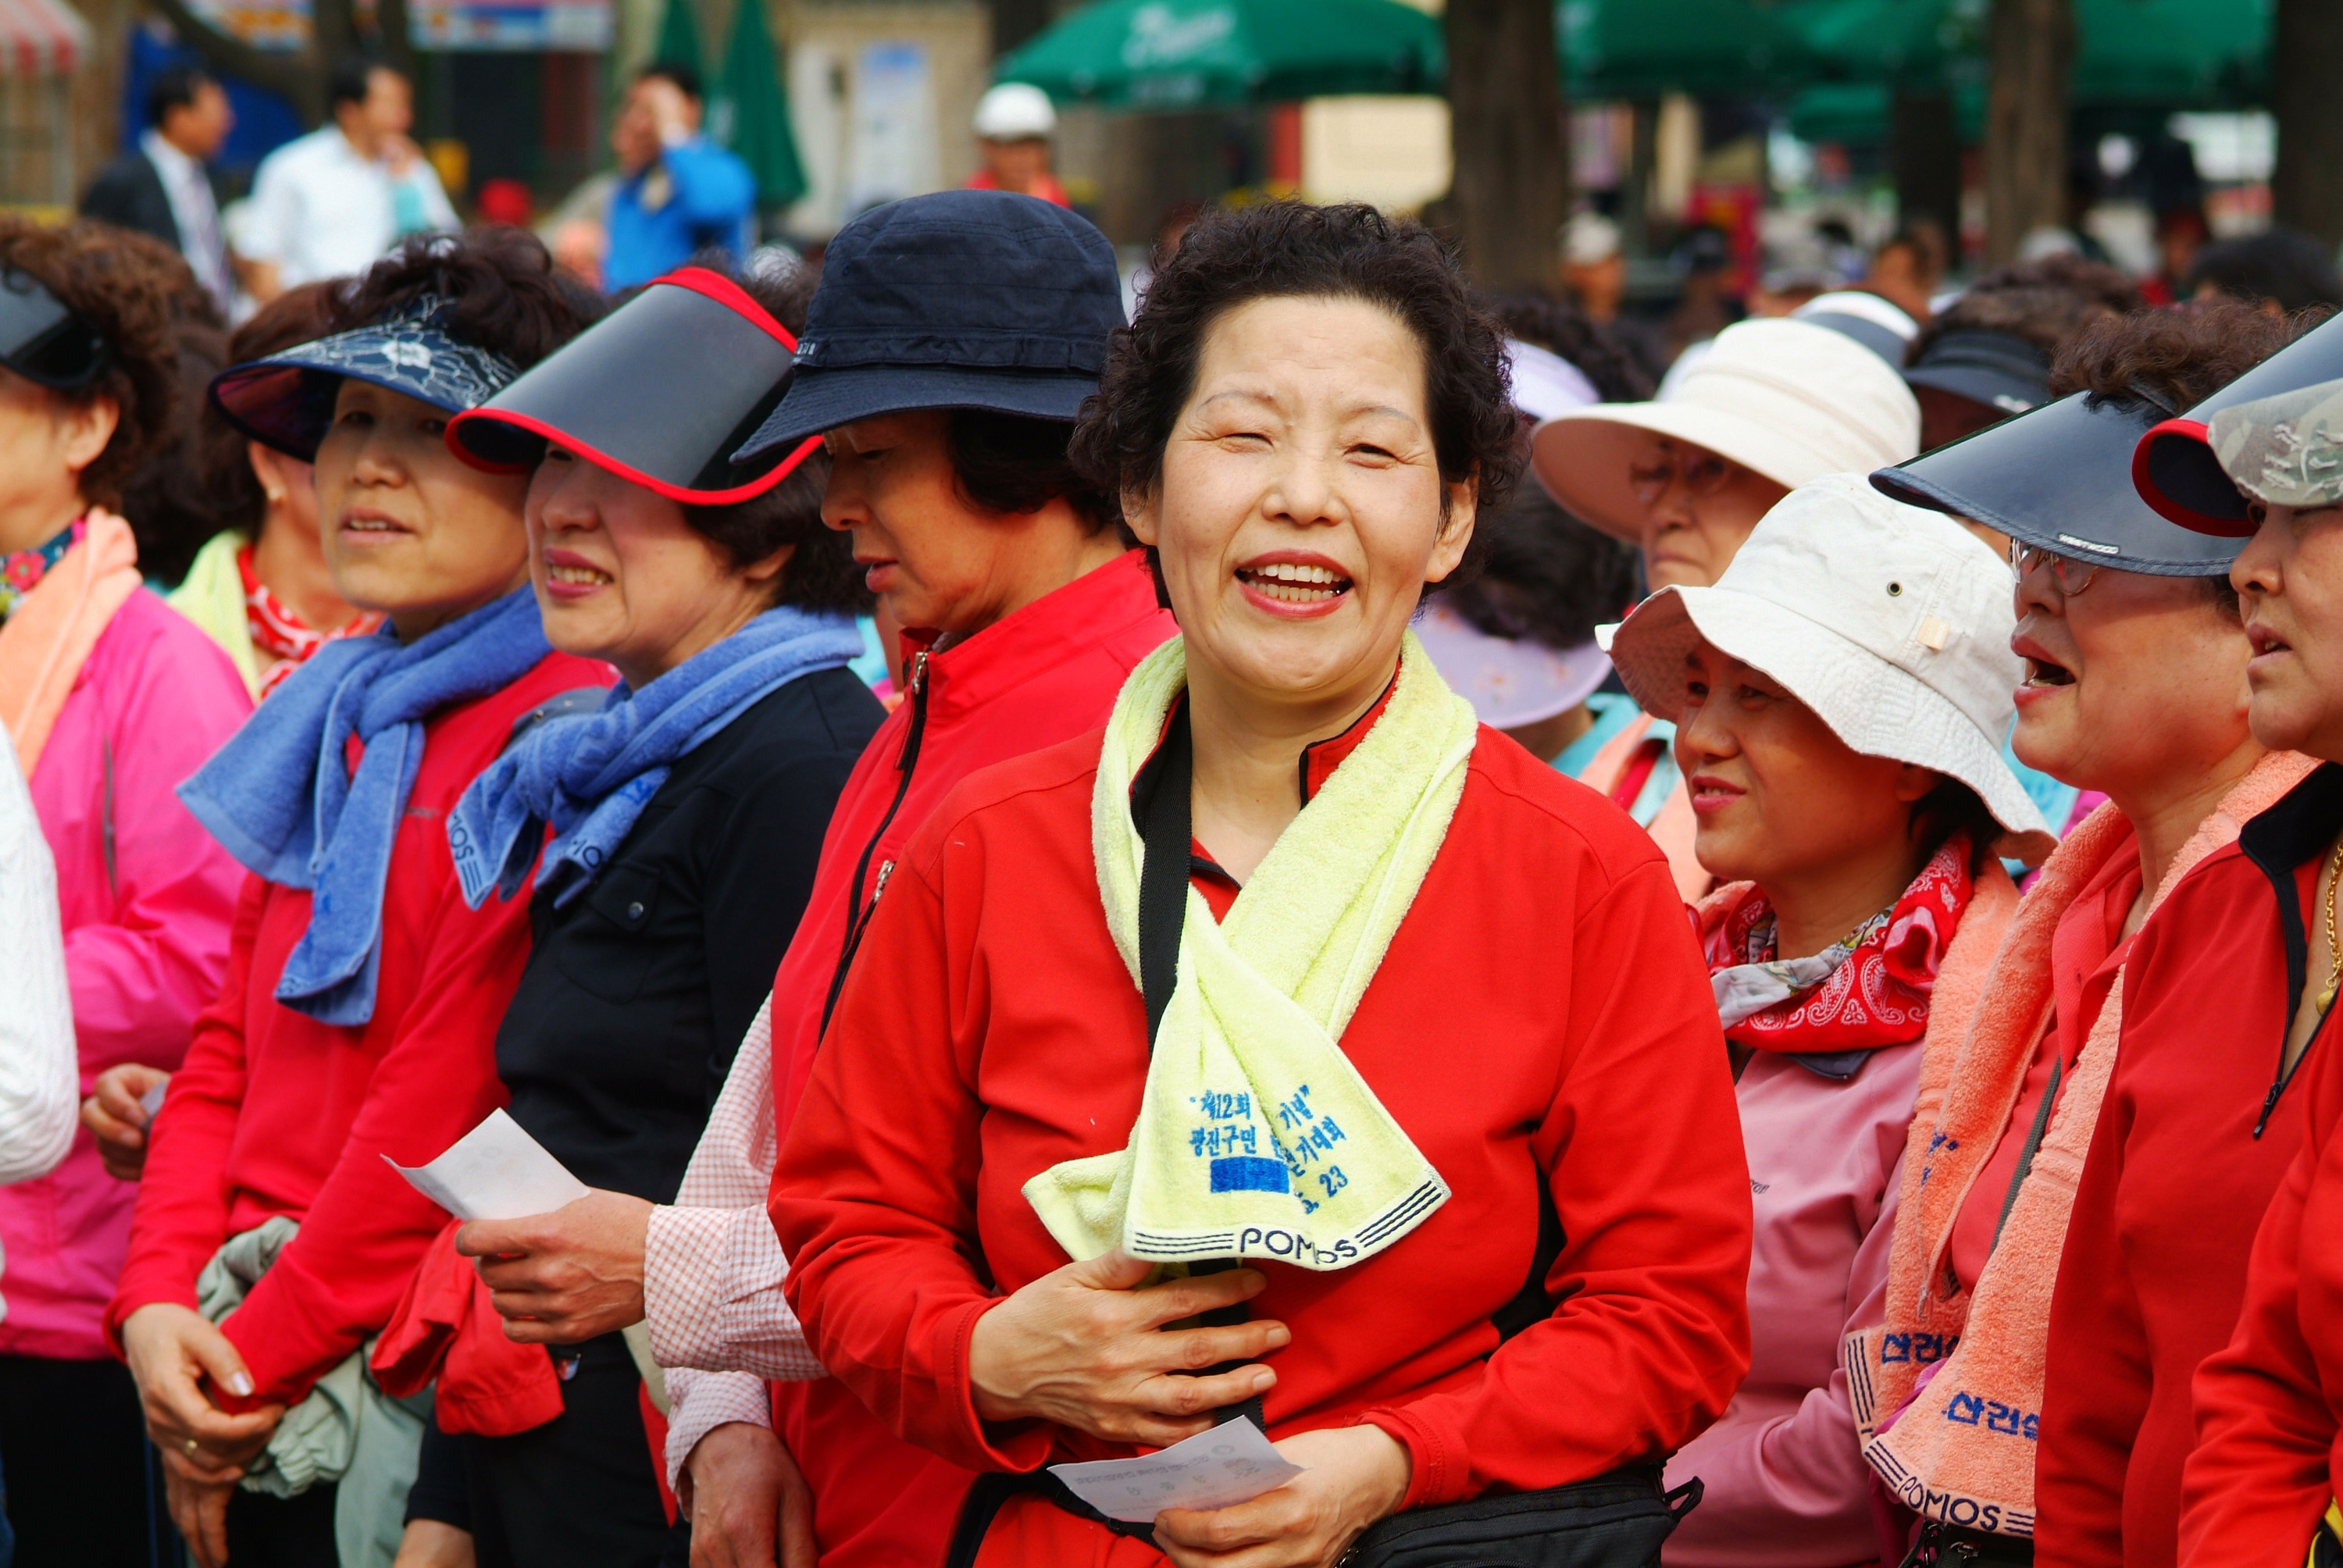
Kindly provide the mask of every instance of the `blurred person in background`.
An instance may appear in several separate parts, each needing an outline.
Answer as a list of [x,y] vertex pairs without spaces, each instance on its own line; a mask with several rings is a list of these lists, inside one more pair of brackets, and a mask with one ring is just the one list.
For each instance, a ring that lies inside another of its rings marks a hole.
[[527,913],[518,906],[462,907],[446,832],[446,813],[533,709],[563,693],[607,686],[608,668],[552,652],[528,588],[522,476],[481,474],[447,450],[445,427],[577,331],[599,303],[558,278],[533,236],[498,228],[464,238],[419,237],[327,299],[327,337],[230,369],[214,385],[216,404],[246,436],[314,463],[324,548],[338,597],[387,617],[384,630],[320,649],[180,789],[190,811],[246,868],[226,974],[153,1122],[129,1252],[105,1321],[108,1340],[136,1379],[148,1430],[164,1451],[172,1516],[199,1563],[384,1564],[399,1540],[398,1501],[413,1475],[420,1421],[367,1382],[357,1352],[386,1323],[444,1214],[383,1164],[433,1160],[504,1098],[494,1074],[493,1031],[527,956]]
[[236,121],[225,89],[199,66],[173,65],[159,73],[148,87],[146,101],[147,126],[135,147],[123,150],[97,176],[81,196],[80,215],[148,234],[180,252],[224,318],[234,305],[235,289],[210,165],[218,156]]
[[[126,477],[170,435],[175,396],[174,300],[193,285],[181,260],[153,239],[98,223],[51,226],[0,218],[0,711],[54,857],[82,1085],[124,1060],[175,1068],[226,969],[239,871],[172,792],[243,720],[250,702],[223,653],[141,584],[133,532],[115,512]],[[26,1561],[146,1564],[151,1532],[169,1525],[144,1505],[154,1487],[133,1388],[99,1325],[125,1252],[133,1192],[106,1176],[95,1149],[78,1145],[54,1174],[0,1191],[0,1239],[7,1253],[6,1320],[0,1322],[0,1472],[7,1476],[7,1506]]]
[[1854,286],[1888,300],[1917,323],[1926,324],[1930,318],[1933,300],[1942,286],[1952,260],[1950,246],[1942,229],[1930,218],[1917,217],[1902,226],[1877,248],[1865,275]]
[[[1752,1370],[1723,1416],[1669,1462],[1672,1482],[1700,1476],[1706,1494],[1663,1549],[1669,1568],[1841,1568],[1878,1560],[1868,1475],[1855,1434],[1843,1341],[1882,1320],[1900,1175],[1933,998],[1977,985],[2015,912],[2017,892],[1995,855],[2046,856],[2052,835],[1999,754],[2021,663],[2007,647],[2013,622],[2006,563],[1946,518],[1888,501],[1855,475],[1833,475],[1799,488],[1769,513],[1715,587],[1662,589],[1617,628],[1609,648],[1636,700],[1675,719],[1677,764],[1693,781],[1701,861],[1725,884],[1696,911],[1734,1073],[1756,1216],[1750,1287]],[[1932,639],[1897,601],[1908,594],[1939,618],[1946,633]]]
[[2247,729],[2246,668],[2252,652],[2226,577],[2234,544],[2177,528],[2145,505],[2128,480],[2139,436],[2285,342],[2285,326],[2242,307],[2212,313],[2142,312],[2094,323],[2064,352],[2052,378],[2057,400],[1872,479],[1891,496],[1992,527],[2012,538],[2018,627],[2010,645],[2025,662],[2014,748],[2024,763],[2109,799],[2064,838],[2029,888],[1982,989],[1936,1000],[1908,1142],[1884,1325],[1863,1333],[1848,1352],[1855,1413],[1870,1464],[1904,1508],[1883,1547],[1901,1553],[1917,1516],[1919,1562],[2030,1563],[2044,1513],[2036,1482],[2051,1436],[2041,1420],[2061,1254],[2087,1240],[2070,1223],[2077,1183],[2128,1023],[2128,964],[2143,926],[2176,884],[2301,777],[2301,759],[2268,754]]
[[967,188],[1011,191],[1043,199],[1060,206],[1071,206],[1069,196],[1051,170],[1051,139],[1056,130],[1056,116],[1048,95],[1037,87],[1020,83],[1002,83],[989,89],[980,100],[972,120],[981,165],[968,182]]
[[[1882,357],[1845,335],[1807,321],[1763,319],[1729,327],[1666,400],[1596,404],[1544,420],[1534,431],[1532,458],[1536,477],[1565,510],[1611,536],[1638,545],[1647,589],[1712,585],[1768,509],[1795,487],[1833,472],[1861,471],[1908,457],[1916,450],[1920,420],[1913,393]],[[1634,812],[1659,843],[1689,901],[1704,894],[1712,879],[1693,851],[1694,817],[1674,766],[1669,721],[1636,712],[1577,773],[1580,779]]]
[[1576,213],[1564,224],[1561,235],[1561,279],[1566,295],[1584,315],[1626,350],[1645,376],[1654,380],[1667,369],[1670,355],[1662,334],[1651,324],[1624,313],[1628,268],[1617,224],[1597,212]]
[[754,242],[755,177],[743,161],[703,134],[704,92],[697,72],[677,62],[655,62],[636,75],[608,133],[620,176],[608,204],[606,248],[600,259],[602,286],[614,293],[643,285],[673,269],[704,248],[720,251],[736,261],[747,256]]
[[2196,253],[2189,275],[2189,297],[2200,301],[2227,297],[2255,305],[2272,316],[2282,316],[2310,307],[2343,306],[2343,286],[2332,252],[2308,236],[2282,226],[2255,235],[2207,243]]
[[2163,307],[2188,298],[2193,291],[2191,278],[2197,255],[2210,237],[2210,230],[2201,206],[2193,201],[2161,210],[2156,216],[2154,232],[2157,260],[2156,271],[2139,283],[2144,300],[2151,306]]
[[2141,308],[2143,299],[2138,286],[2117,268],[2066,253],[2003,266],[1980,277],[1920,330],[1906,354],[1905,377],[1920,402],[1923,423],[1921,450],[1926,452],[2049,400],[2049,367],[2059,349],[2089,322]]
[[251,196],[236,211],[230,240],[246,294],[264,305],[286,289],[313,281],[362,273],[405,236],[426,231],[453,231],[460,226],[436,172],[409,136],[413,119],[413,86],[397,68],[377,61],[350,59],[334,65],[327,80],[328,123],[267,155],[256,172]]

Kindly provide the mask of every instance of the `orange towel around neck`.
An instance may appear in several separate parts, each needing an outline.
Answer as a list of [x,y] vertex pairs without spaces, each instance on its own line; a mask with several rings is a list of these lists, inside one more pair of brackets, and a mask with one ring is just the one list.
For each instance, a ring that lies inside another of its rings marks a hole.
[[86,532],[22,599],[0,628],[0,719],[15,748],[22,772],[30,779],[64,705],[87,659],[117,610],[140,586],[136,547],[127,523],[114,515],[95,508],[88,513]]
[[[2123,981],[2119,973],[2084,1044],[1989,1262],[1973,1292],[1960,1289],[1946,1264],[1954,1222],[2009,1120],[2052,1000],[2051,939],[2061,915],[2128,839],[2125,821],[2111,804],[2099,807],[2061,843],[2020,905],[1988,974],[1941,975],[1932,1006],[1912,1131],[1907,1141],[1884,1326],[1850,1336],[1845,1353],[1865,1457],[1907,1506],[1929,1519],[1990,1533],[2030,1538],[2034,1522],[2034,1463],[2051,1302],[2074,1196],[2120,1040]],[[2151,910],[2195,864],[2236,839],[2244,823],[2288,791],[2314,765],[2297,754],[2266,756],[2197,828],[2152,893]],[[1912,1390],[1931,1364],[1938,1370],[1916,1399]]]

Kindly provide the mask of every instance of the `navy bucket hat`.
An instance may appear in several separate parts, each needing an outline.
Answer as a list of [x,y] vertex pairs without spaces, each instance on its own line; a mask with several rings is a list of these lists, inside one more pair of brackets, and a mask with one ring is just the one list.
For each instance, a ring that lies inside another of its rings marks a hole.
[[231,425],[248,438],[311,463],[330,424],[341,380],[353,377],[405,395],[454,414],[481,405],[519,376],[518,367],[500,355],[450,337],[443,326],[452,302],[428,294],[369,324],[220,371],[209,385],[209,397]]
[[773,447],[870,417],[925,408],[974,408],[1071,422],[1097,386],[1111,332],[1124,324],[1117,258],[1104,236],[1084,218],[1041,199],[1009,192],[959,190],[910,198],[875,208],[842,228],[826,250],[822,279],[810,303],[789,388],[769,417],[731,457],[743,464]]

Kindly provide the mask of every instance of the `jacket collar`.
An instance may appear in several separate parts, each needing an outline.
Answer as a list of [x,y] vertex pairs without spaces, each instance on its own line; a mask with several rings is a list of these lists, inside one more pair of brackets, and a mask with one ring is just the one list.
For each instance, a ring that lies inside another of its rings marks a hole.
[[1095,646],[1156,616],[1158,608],[1153,584],[1141,551],[1134,549],[1058,588],[958,643],[926,657],[929,722],[947,724],[1070,662]]
[[2287,1019],[2292,1018],[2300,1002],[2308,974],[2308,937],[2293,879],[2296,868],[2321,853],[2343,828],[2343,765],[2327,761],[2314,769],[2273,805],[2247,822],[2237,839],[2239,851],[2261,869],[2272,887],[2280,925],[2288,979]]
[[[1299,759],[1301,801],[1305,808],[1343,761],[1358,748],[1386,709],[1396,685],[1396,672],[1374,704],[1338,735],[1305,745]],[[1133,776],[1130,789],[1131,808],[1142,839],[1145,836],[1147,810],[1162,774],[1163,741],[1184,713],[1187,695],[1184,689],[1172,702],[1155,749]]]

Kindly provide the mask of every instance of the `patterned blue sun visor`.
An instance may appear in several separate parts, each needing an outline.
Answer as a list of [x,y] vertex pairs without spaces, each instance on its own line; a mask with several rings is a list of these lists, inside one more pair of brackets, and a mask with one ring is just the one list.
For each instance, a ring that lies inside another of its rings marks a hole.
[[253,440],[305,461],[312,461],[331,422],[339,384],[354,377],[456,414],[481,405],[519,376],[518,367],[493,352],[459,341],[442,329],[450,302],[427,295],[377,322],[299,346],[223,371],[209,383],[209,397],[231,425]]

